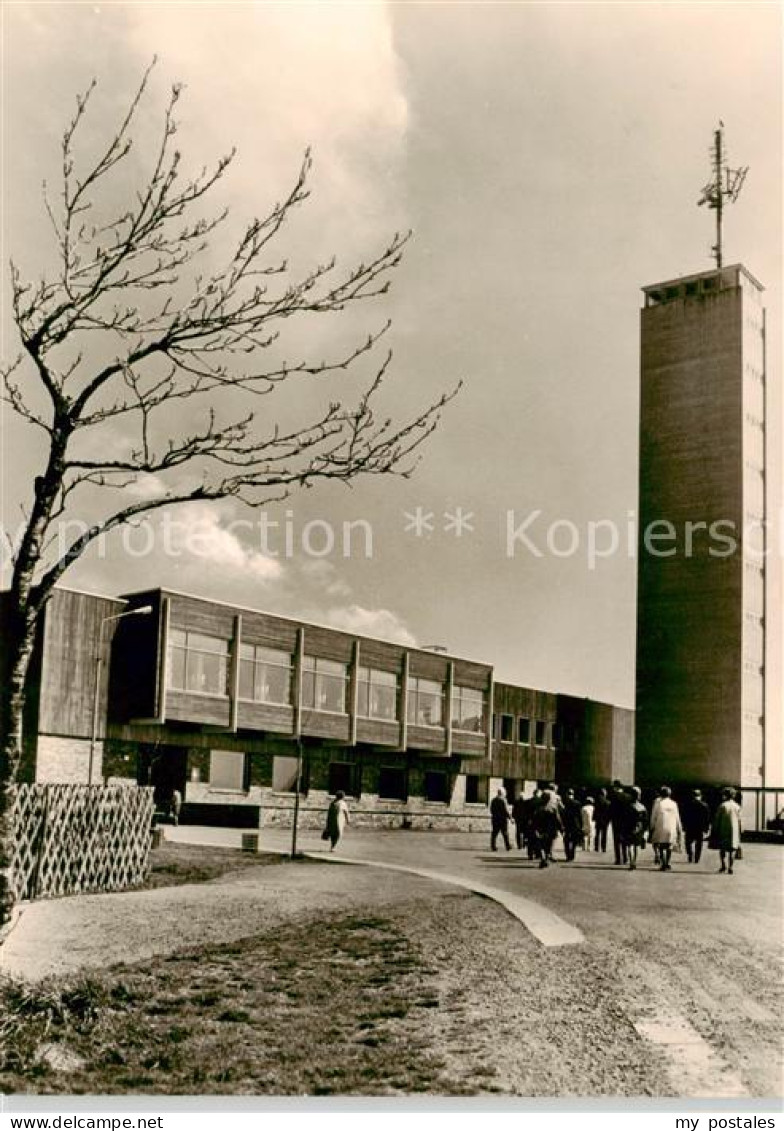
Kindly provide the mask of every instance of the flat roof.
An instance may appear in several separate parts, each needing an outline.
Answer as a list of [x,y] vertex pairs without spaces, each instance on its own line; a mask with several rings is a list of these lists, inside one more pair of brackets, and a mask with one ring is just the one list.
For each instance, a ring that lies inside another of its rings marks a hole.
[[644,294],[671,286],[679,285],[686,282],[690,282],[731,272],[738,271],[745,275],[759,290],[764,291],[764,287],[743,264],[737,263],[719,268],[715,267],[701,272],[681,276],[641,287]]
[[83,590],[70,586],[56,583],[54,587],[54,591],[73,593],[79,595],[91,597],[103,600],[112,601],[121,604],[128,604],[127,598],[87,590]]
[[150,593],[160,593],[164,595],[183,597],[187,599],[234,610],[240,612],[247,612],[269,617],[278,620],[326,630],[353,639],[359,638],[406,649],[408,651],[430,656],[441,656],[445,659],[453,659],[483,667],[493,671],[493,664],[486,661],[472,659],[454,654],[446,648],[435,650],[375,636],[359,631],[352,631],[331,625],[261,609],[207,597],[192,593],[160,586],[131,593],[126,600]]

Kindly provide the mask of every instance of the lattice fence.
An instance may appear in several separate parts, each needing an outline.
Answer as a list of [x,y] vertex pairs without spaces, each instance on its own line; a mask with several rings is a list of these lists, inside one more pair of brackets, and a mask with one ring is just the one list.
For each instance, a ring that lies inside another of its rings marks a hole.
[[119,890],[142,881],[146,875],[154,807],[152,787],[146,787],[61,784],[16,786],[13,810],[15,837],[11,871],[18,899],[30,899],[89,891]]

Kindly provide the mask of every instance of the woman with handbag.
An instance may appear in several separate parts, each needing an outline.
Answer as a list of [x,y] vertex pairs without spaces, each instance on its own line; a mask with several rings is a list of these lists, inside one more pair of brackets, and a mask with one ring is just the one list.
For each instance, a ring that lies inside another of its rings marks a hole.
[[709,846],[717,848],[720,854],[720,872],[726,872],[733,875],[733,867],[741,841],[741,812],[740,807],[734,799],[732,790],[726,787],[722,792],[722,801],[714,815]]
[[334,851],[341,837],[346,826],[349,822],[349,810],[345,798],[345,794],[342,790],[338,790],[328,809],[326,827],[321,839],[329,839],[331,844],[331,851]]

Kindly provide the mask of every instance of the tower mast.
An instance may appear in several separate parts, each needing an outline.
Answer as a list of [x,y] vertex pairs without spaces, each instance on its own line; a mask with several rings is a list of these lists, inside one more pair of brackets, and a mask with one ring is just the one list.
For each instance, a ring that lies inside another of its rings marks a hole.
[[716,212],[716,242],[712,248],[712,254],[716,261],[717,268],[721,268],[723,260],[722,227],[724,202],[732,203],[737,199],[748,171],[748,167],[731,170],[726,163],[726,150],[723,137],[724,125],[720,120],[718,128],[714,132],[714,142],[711,154],[713,165],[713,179],[704,186],[698,206],[706,204]]

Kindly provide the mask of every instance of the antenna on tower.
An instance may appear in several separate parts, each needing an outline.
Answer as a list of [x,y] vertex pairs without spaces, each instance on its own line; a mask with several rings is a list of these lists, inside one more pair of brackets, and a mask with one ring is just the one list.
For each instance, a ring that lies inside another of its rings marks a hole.
[[707,204],[709,208],[716,211],[716,242],[711,249],[718,268],[722,268],[722,221],[724,202],[733,203],[738,197],[748,171],[748,167],[733,170],[729,168],[726,162],[726,152],[723,135],[724,124],[721,120],[718,127],[714,132],[714,143],[711,152],[713,167],[713,178],[703,189],[701,197],[698,202],[698,206]]

